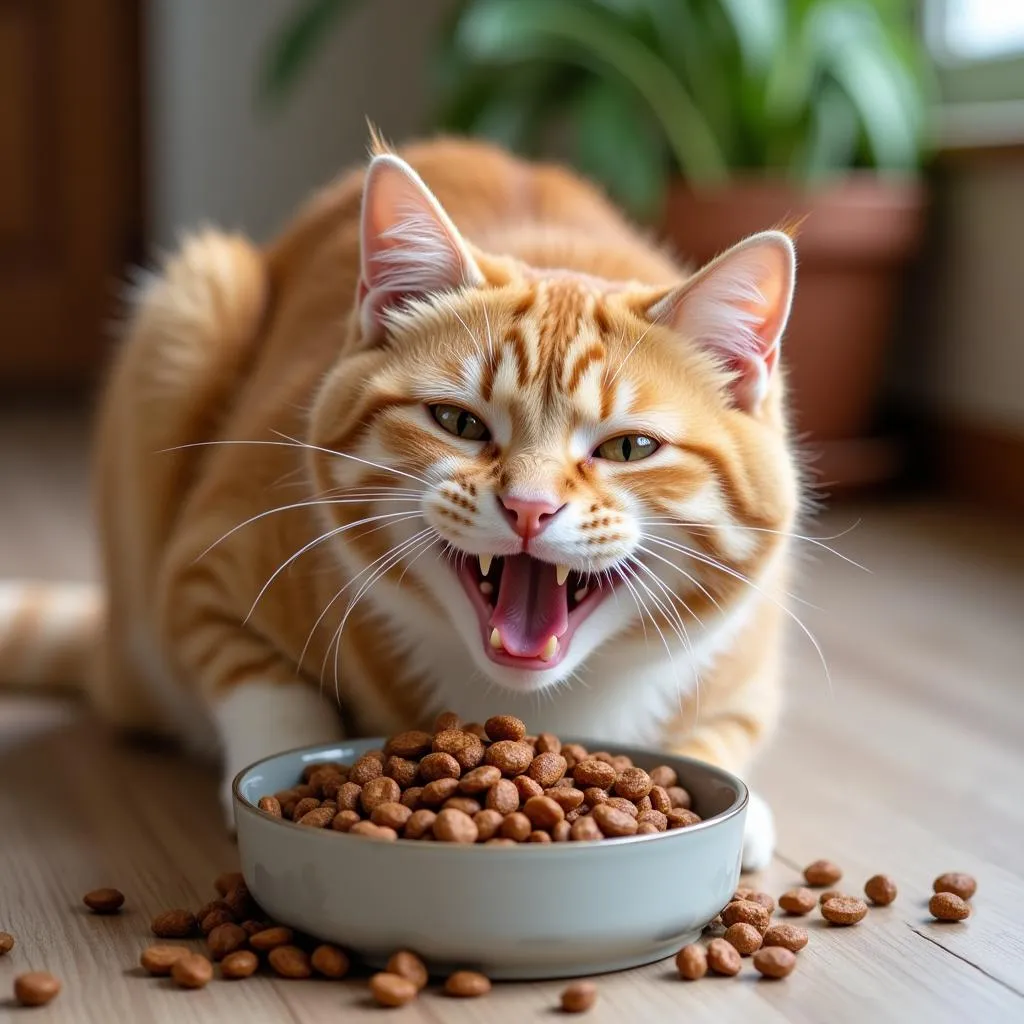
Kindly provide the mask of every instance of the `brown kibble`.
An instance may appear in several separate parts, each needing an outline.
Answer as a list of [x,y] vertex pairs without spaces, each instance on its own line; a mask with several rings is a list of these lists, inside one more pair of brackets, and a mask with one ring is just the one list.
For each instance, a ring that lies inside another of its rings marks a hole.
[[340,811],[350,810],[351,811],[358,811],[361,806],[361,800],[362,788],[359,784],[352,782],[346,782],[337,790],[335,798]]
[[476,842],[478,835],[478,829],[472,818],[462,811],[448,808],[443,810],[437,815],[433,827],[433,833],[437,841],[470,844]]
[[616,775],[615,769],[605,762],[593,758],[589,758],[576,764],[573,770],[573,777],[577,785],[583,788],[594,786],[606,791],[615,783]]
[[620,771],[614,782],[614,792],[619,796],[635,802],[641,800],[650,793],[653,783],[647,772],[642,769],[634,767],[627,767]]
[[61,982],[49,972],[34,971],[17,976],[14,980],[14,995],[17,1002],[23,1006],[29,1007],[42,1006],[50,1002],[61,991]]
[[977,882],[970,874],[957,872],[951,872],[938,876],[933,883],[933,892],[938,893],[949,892],[966,901],[971,899],[977,890]]
[[808,885],[815,887],[825,887],[834,885],[842,878],[842,871],[836,864],[827,860],[817,860],[806,866],[803,873]]
[[791,915],[806,915],[812,911],[817,901],[814,894],[809,888],[800,887],[786,891],[778,900],[779,906],[787,913]]
[[476,768],[483,762],[485,751],[483,743],[479,738],[470,733],[459,730],[449,730],[434,736],[432,751],[448,753],[457,761],[462,771],[468,771]]
[[209,935],[215,928],[223,924],[236,923],[236,918],[229,906],[221,901],[216,901],[212,904],[208,904],[207,907],[201,908],[203,912],[196,915],[200,932],[205,936]]
[[723,938],[714,938],[707,945],[707,964],[709,969],[716,974],[727,976],[733,976],[739,973],[742,965],[741,956],[734,946]]
[[540,733],[537,738],[535,749],[538,754],[547,753],[561,754],[562,750],[562,745],[560,739],[552,733]]
[[678,786],[678,777],[676,772],[673,768],[663,765],[651,769],[650,776],[653,785],[658,786],[666,790],[671,787]]
[[653,785],[648,796],[651,802],[652,809],[656,810],[667,815],[672,808],[671,802],[667,792],[663,787],[657,785]]
[[542,794],[552,799],[562,807],[563,811],[567,812],[580,806],[584,801],[584,796],[583,792],[575,788],[569,788],[558,786],[546,789]]
[[505,741],[521,741],[526,734],[525,724],[519,718],[509,715],[500,715],[489,718],[484,724],[487,737],[494,742]]
[[561,995],[561,1008],[564,1013],[581,1013],[589,1011],[595,1004],[597,997],[597,989],[594,983],[586,981],[579,981],[571,984],[564,989]]
[[246,945],[249,939],[248,933],[237,924],[227,923],[216,926],[207,936],[207,945],[214,960],[219,961],[232,952]]
[[417,840],[428,834],[432,834],[433,826],[437,816],[434,811],[427,809],[420,809],[412,813],[406,823],[404,831],[404,839]]
[[269,922],[252,919],[241,922],[241,926],[250,937],[270,927]]
[[706,975],[708,968],[707,954],[704,948],[698,944],[691,944],[684,947],[677,953],[675,961],[680,977],[685,980],[698,980]]
[[398,837],[397,831],[387,826],[379,826],[367,820],[361,820],[350,827],[349,833],[362,836],[373,839],[387,841],[395,841]]
[[459,788],[461,792],[471,795],[485,792],[502,780],[501,771],[498,767],[491,765],[483,765],[469,771],[460,779]]
[[514,840],[502,837],[496,837],[485,841],[482,845],[499,846],[516,846],[517,844]]
[[320,807],[320,800],[311,796],[302,799],[297,802],[292,810],[291,817],[296,822],[300,820],[311,811]]
[[314,949],[310,959],[311,965],[314,970],[323,976],[334,979],[344,978],[350,971],[350,961],[348,956],[343,950],[331,944],[321,944]]
[[306,827],[321,828],[325,828],[330,825],[337,812],[335,806],[324,806],[322,805],[310,811],[297,820],[298,824]]
[[829,889],[822,893],[819,898],[818,901],[819,906],[823,904],[830,899],[837,898],[851,898],[844,892],[837,889]]
[[794,953],[788,949],[781,946],[773,946],[756,951],[753,956],[753,963],[756,970],[766,979],[780,979],[789,975],[793,970],[796,964],[796,958]]
[[501,837],[511,839],[517,842],[524,842],[532,830],[532,824],[525,814],[517,811],[506,815],[500,830]]
[[604,839],[603,833],[597,823],[591,815],[580,816],[571,826],[570,839],[573,841],[594,841]]
[[199,954],[190,952],[175,961],[172,966],[170,972],[172,980],[180,987],[190,989],[201,989],[213,979],[213,965],[207,958]]
[[893,879],[887,875],[880,874],[872,876],[865,884],[864,890],[867,897],[874,904],[880,906],[886,906],[892,903],[897,895],[897,888]]
[[437,716],[434,723],[433,730],[435,734],[454,729],[464,728],[460,717],[452,711],[444,711]]
[[478,831],[478,841],[484,842],[498,835],[504,816],[496,810],[490,809],[483,809],[474,815],[473,819]]
[[419,803],[425,807],[438,808],[458,792],[458,779],[446,777],[431,781],[423,788],[419,798]]
[[405,1005],[416,998],[418,990],[415,984],[406,978],[399,975],[387,972],[381,972],[372,976],[369,983],[371,995],[378,1005],[385,1007],[399,1007]]
[[332,830],[343,832],[348,832],[352,826],[361,820],[360,815],[355,810],[342,810],[337,812],[331,823]]
[[746,897],[749,901],[757,903],[766,909],[771,916],[776,907],[776,902],[770,894],[758,891],[751,891],[749,895]]
[[445,993],[450,996],[462,998],[469,998],[483,996],[491,990],[491,981],[485,976],[477,972],[469,971],[457,971],[447,978],[444,987]]
[[186,938],[194,935],[198,926],[195,917],[190,911],[183,909],[174,909],[159,914],[151,921],[151,931],[160,938]]
[[594,808],[591,815],[603,835],[607,837],[625,836],[635,834],[638,826],[635,818],[606,802]]
[[532,748],[522,743],[511,740],[502,740],[492,744],[486,751],[485,759],[488,764],[498,767],[506,777],[519,775],[526,771],[532,762],[534,755]]
[[863,901],[849,897],[834,897],[825,902],[821,907],[821,915],[831,924],[841,926],[854,925],[860,921],[866,916],[868,908]]
[[487,741],[488,739],[485,728],[481,723],[473,722],[468,722],[463,727],[463,731],[474,735],[483,741]]
[[510,780],[501,779],[488,790],[485,802],[487,808],[497,811],[502,814],[506,815],[518,810],[520,803],[520,796],[516,787]]
[[532,761],[527,770],[527,775],[543,788],[553,787],[565,775],[567,768],[566,759],[559,754],[553,752],[539,753]]
[[535,796],[539,796],[544,794],[544,788],[537,782],[526,774],[520,774],[511,780],[515,786],[520,800],[523,803]]
[[692,804],[691,798],[689,793],[685,788],[676,786],[665,787],[672,808],[686,809],[690,809]]
[[244,882],[243,875],[239,872],[227,872],[220,875],[215,879],[214,888],[221,897],[225,896],[239,885]]
[[282,977],[292,979],[302,979],[310,977],[312,973],[311,961],[309,955],[297,946],[291,945],[274,947],[268,954],[268,962],[275,973]]
[[424,787],[417,787],[411,787],[403,792],[401,800],[402,805],[408,807],[414,811],[419,809],[420,800]]
[[112,888],[101,888],[89,892],[83,897],[83,901],[90,910],[98,914],[110,914],[118,912],[125,901],[125,897],[119,890]]
[[565,842],[570,839],[571,831],[571,825],[567,820],[563,820],[556,823],[551,830],[551,837],[553,842]]
[[736,948],[742,956],[750,955],[762,946],[762,934],[758,928],[748,923],[739,922],[729,926],[724,935],[724,939]]
[[929,912],[939,921],[963,921],[971,915],[971,907],[967,901],[954,893],[945,891],[934,893],[929,902]]
[[695,813],[687,809],[681,808],[674,808],[666,815],[669,830],[689,827],[702,821],[701,817]]
[[397,951],[389,959],[386,966],[386,971],[404,978],[412,983],[417,990],[421,990],[428,984],[429,976],[426,966],[420,957],[409,951]]
[[764,934],[762,941],[763,947],[778,946],[795,953],[804,948],[808,941],[808,932],[803,928],[795,925],[783,923],[777,923],[771,925]]
[[224,901],[235,915],[236,920],[253,916],[256,908],[251,898],[247,885],[243,879],[236,884],[224,897]]
[[642,821],[638,823],[637,830],[637,834],[640,835],[656,834],[660,831],[652,821]]
[[628,814],[634,818],[638,818],[639,812],[638,805],[627,799],[622,797],[613,796],[608,798],[605,802],[608,806],[615,808]]
[[157,944],[147,947],[140,956],[140,966],[153,976],[169,976],[174,963],[183,956],[189,955],[191,951],[187,947]]
[[592,808],[608,800],[608,793],[603,789],[597,786],[591,786],[584,789],[584,802]]
[[419,770],[418,762],[391,755],[384,765],[384,774],[395,781],[403,791],[413,785],[417,778]]
[[381,777],[383,773],[383,763],[378,759],[368,754],[358,759],[352,767],[349,773],[349,781],[362,786],[374,779]]
[[419,764],[420,777],[428,783],[443,778],[459,779],[462,769],[457,760],[450,754],[442,752],[434,752],[424,757]]
[[6,955],[15,946],[15,939],[10,933],[4,932],[0,932],[0,956]]
[[759,904],[749,900],[734,900],[723,909],[721,916],[723,924],[728,928],[735,924],[742,923],[752,925],[762,935],[770,925],[770,916],[767,910]]
[[397,782],[382,775],[366,783],[362,788],[361,803],[364,813],[371,814],[376,807],[384,803],[399,803],[401,796],[401,792]]
[[384,750],[386,755],[404,759],[418,759],[431,751],[433,738],[431,734],[420,730],[411,730],[394,735],[386,742]]
[[459,810],[472,817],[482,810],[480,802],[472,798],[460,796],[455,796],[447,800],[443,805],[442,809],[452,809]]
[[528,843],[534,843],[547,844],[553,841],[549,832],[537,829],[530,832],[525,841]]
[[588,759],[589,755],[587,751],[582,745],[571,743],[562,745],[560,752],[567,760],[570,771],[578,762]]
[[653,825],[655,831],[662,832],[667,830],[668,826],[668,820],[666,815],[658,810],[643,810],[638,816],[638,825],[642,826],[646,824]]
[[238,950],[225,956],[220,965],[222,978],[229,980],[237,980],[249,977],[256,972],[259,966],[259,960],[255,953],[248,950]]
[[556,824],[564,819],[564,811],[558,803],[549,797],[545,796],[536,796],[528,800],[523,808],[523,812],[536,829],[548,831]]
[[390,827],[398,831],[402,830],[413,813],[411,809],[397,802],[387,802],[376,805],[371,814],[371,821],[375,824]]
[[249,943],[253,949],[261,951],[268,951],[279,946],[287,945],[293,943],[294,935],[292,929],[282,926],[274,926],[262,930],[250,936]]

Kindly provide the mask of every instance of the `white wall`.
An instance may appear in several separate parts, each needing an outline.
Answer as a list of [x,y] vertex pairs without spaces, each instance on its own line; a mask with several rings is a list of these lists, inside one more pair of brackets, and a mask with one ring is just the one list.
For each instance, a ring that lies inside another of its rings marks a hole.
[[365,153],[367,115],[379,124],[386,136],[399,140],[427,125],[430,48],[449,0],[367,0],[332,36],[318,61],[281,111],[257,110],[254,98],[258,63],[268,36],[292,4],[283,0],[149,0],[147,8],[148,115],[146,123],[150,227],[154,245],[171,245],[178,231],[204,220],[247,231],[261,241],[279,227],[305,195]]

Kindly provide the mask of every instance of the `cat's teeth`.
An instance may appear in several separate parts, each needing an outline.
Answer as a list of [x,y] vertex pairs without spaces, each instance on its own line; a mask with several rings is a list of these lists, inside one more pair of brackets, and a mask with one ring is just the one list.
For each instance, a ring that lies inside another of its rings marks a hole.
[[585,599],[588,594],[588,589],[585,587],[580,587],[574,594],[574,599],[577,604],[581,603]]
[[556,577],[557,585],[561,586],[565,583],[570,571],[569,567],[564,565],[556,565]]
[[483,576],[487,576],[491,565],[493,556],[489,555],[478,555],[481,574]]
[[485,580],[480,582],[479,587],[480,592],[486,596],[489,596],[493,594],[493,585]]
[[558,648],[558,638],[552,634],[538,657],[545,661],[549,661],[556,655]]
[[503,648],[502,638],[498,629],[494,628],[491,633],[489,641],[492,648],[496,650],[499,650]]

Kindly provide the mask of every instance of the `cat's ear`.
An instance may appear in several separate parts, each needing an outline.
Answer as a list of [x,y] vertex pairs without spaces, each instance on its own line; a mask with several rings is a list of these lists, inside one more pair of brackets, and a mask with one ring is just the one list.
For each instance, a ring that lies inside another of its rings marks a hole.
[[467,245],[443,208],[413,168],[395,154],[386,153],[374,157],[367,170],[363,194],[361,222],[361,272],[357,298],[363,332],[367,337],[379,334],[385,313],[408,299],[464,286],[482,284],[484,279]]
[[667,324],[702,345],[733,371],[732,394],[737,407],[753,413],[767,394],[770,377],[777,364],[781,338],[789,316],[795,282],[796,262],[794,245],[788,235],[779,231],[769,231],[747,238],[712,261],[681,286],[668,293],[646,311],[653,322]]

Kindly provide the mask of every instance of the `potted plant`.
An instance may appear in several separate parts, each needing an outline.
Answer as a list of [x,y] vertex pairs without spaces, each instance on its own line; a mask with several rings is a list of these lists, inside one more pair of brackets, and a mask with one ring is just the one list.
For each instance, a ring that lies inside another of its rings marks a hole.
[[[909,3],[902,0],[460,0],[438,39],[438,128],[492,138],[525,155],[554,155],[571,160],[641,221],[656,226],[681,256],[699,264],[748,234],[778,224],[798,231],[799,283],[785,350],[797,432],[808,437],[824,482],[848,486],[886,475],[888,448],[870,438],[904,275],[922,237],[925,194],[919,172],[924,153],[930,78]],[[309,0],[275,40],[264,81],[279,94],[309,58],[320,36],[353,0]]]

